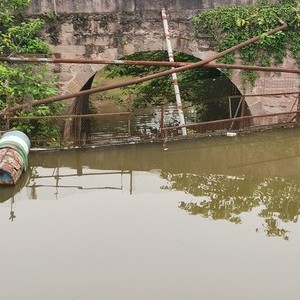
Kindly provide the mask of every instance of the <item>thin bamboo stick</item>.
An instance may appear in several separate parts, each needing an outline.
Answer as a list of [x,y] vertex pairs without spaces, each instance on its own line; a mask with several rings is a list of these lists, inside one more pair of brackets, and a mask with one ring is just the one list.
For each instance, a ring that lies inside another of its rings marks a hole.
[[[175,96],[180,123],[182,125],[186,124],[185,123],[184,113],[183,111],[182,102],[180,93],[180,89],[178,83],[177,73],[173,73],[171,74],[174,88]],[[163,24],[166,41],[167,48],[169,59],[170,62],[174,62],[174,59],[172,47],[171,43],[169,30],[166,12],[165,9],[162,9],[162,14]],[[182,130],[182,135],[184,136],[188,135],[185,127],[183,127]],[[174,69],[174,67],[171,68]]]

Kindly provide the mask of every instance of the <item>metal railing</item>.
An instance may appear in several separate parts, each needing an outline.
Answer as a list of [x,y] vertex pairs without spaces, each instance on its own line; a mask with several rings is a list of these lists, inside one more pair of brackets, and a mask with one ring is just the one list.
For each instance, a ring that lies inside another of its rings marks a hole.
[[[248,95],[232,95],[227,98],[217,99],[219,101],[228,101],[224,105],[229,105],[227,118],[195,122],[189,122],[183,126],[175,125],[170,127],[170,122],[166,121],[165,107],[156,108],[159,113],[157,117],[157,127],[149,126],[149,120],[139,124],[140,131],[136,129],[133,124],[134,113],[130,112],[80,114],[82,115],[69,114],[49,116],[20,117],[7,115],[5,119],[2,119],[1,128],[2,132],[8,129],[11,123],[27,120],[55,120],[62,119],[66,121],[77,120],[95,119],[101,122],[105,125],[105,120],[118,119],[122,118],[123,120],[119,128],[114,128],[113,132],[108,131],[100,133],[96,132],[87,132],[87,134],[74,137],[68,140],[61,139],[55,147],[92,146],[119,144],[138,143],[142,142],[155,141],[160,142],[188,138],[196,138],[201,136],[216,135],[225,135],[232,133],[262,129],[289,126],[298,126],[300,121],[300,109],[299,105],[300,99],[300,92],[291,92],[287,93],[279,93]],[[287,96],[289,95],[295,95],[295,100],[289,111],[276,113],[272,113],[257,115],[249,115],[249,110],[247,104],[247,99],[253,97],[261,97],[259,98],[274,96]],[[46,139],[42,140],[32,140],[33,147],[35,145],[51,147],[51,143]],[[182,127],[187,128],[187,137],[182,137]],[[214,106],[219,104],[212,101],[209,105]],[[234,109],[231,105],[235,101]]]
[[[214,120],[184,125],[188,131],[188,135],[191,137],[205,136],[210,135],[228,135],[228,133],[236,133],[246,131],[254,131],[260,129],[262,130],[279,127],[296,126],[300,125],[300,92],[290,92],[286,93],[280,93],[262,94],[252,95],[230,96],[229,99],[229,104],[232,99],[240,99],[236,112],[241,109],[239,117],[235,114],[232,118],[232,112],[229,113],[230,117],[227,119]],[[291,111],[271,113],[258,115],[246,115],[246,104],[247,98],[255,97],[284,96],[287,95],[298,95],[290,110]],[[182,126],[173,126],[171,127],[167,127],[161,128],[162,134],[164,141],[180,138]]]

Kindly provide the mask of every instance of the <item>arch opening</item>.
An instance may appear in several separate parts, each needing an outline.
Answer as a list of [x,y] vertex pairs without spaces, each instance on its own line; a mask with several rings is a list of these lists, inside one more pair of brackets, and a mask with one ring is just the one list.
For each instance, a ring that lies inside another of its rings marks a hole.
[[[171,76],[166,76],[142,83],[138,85],[130,86],[90,95],[88,99],[89,105],[85,105],[85,110],[79,113],[108,113],[107,117],[94,118],[82,130],[83,134],[92,136],[115,135],[134,135],[152,138],[163,127],[173,126],[179,124],[174,91]],[[177,74],[186,122],[188,124],[213,121],[232,118],[250,114],[247,104],[241,105],[241,92],[222,71],[212,68],[197,68]],[[84,89],[114,83],[159,72],[170,67],[165,67],[137,65],[108,65],[96,73],[85,85]],[[144,52],[137,52],[121,59],[127,60],[150,61],[168,61],[167,51],[146,51]],[[174,52],[174,61],[195,62],[201,60],[192,55],[181,52]],[[237,129],[238,124],[232,124],[231,129]],[[75,105],[79,110],[82,105]],[[210,131],[207,125],[205,130]],[[74,102],[82,101],[78,99]]]

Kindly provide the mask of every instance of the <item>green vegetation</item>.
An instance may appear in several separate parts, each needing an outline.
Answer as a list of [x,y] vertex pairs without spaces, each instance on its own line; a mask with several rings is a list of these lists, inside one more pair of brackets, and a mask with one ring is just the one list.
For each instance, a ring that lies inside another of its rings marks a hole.
[[[0,56],[5,57],[23,55],[33,55],[50,54],[50,47],[43,41],[38,36],[40,30],[44,24],[41,19],[28,20],[23,14],[24,10],[28,7],[30,0],[2,0],[0,3]],[[0,111],[8,106],[14,106],[15,104],[28,103],[30,108],[30,102],[57,94],[57,90],[55,86],[56,82],[55,78],[50,78],[48,67],[44,65],[22,64],[11,65],[6,62],[0,62]],[[40,120],[30,121],[15,122],[11,124],[15,129],[20,129],[32,138],[41,140],[45,138],[50,139],[54,142],[59,139],[60,131],[58,127],[52,121]],[[41,116],[52,115],[62,110],[62,104],[56,104],[45,105],[18,112],[16,116]]]
[[[255,65],[268,66],[281,63],[286,56],[288,50],[292,52],[299,66],[300,64],[300,2],[297,0],[282,0],[277,4],[270,4],[269,1],[261,1],[257,4],[246,6],[222,7],[205,11],[194,17],[193,22],[195,29],[195,35],[199,37],[204,35],[209,37],[214,48],[218,52],[227,49],[252,37],[261,35],[263,38],[257,42],[250,45],[239,50],[239,56],[243,64],[248,65]],[[288,23],[288,28],[275,34],[268,36],[264,35],[265,32],[276,27],[283,22]],[[244,83],[249,82],[253,84],[258,75],[254,72],[246,71],[242,73]],[[224,63],[234,63],[236,58],[236,54],[232,53],[227,55],[219,60]]]

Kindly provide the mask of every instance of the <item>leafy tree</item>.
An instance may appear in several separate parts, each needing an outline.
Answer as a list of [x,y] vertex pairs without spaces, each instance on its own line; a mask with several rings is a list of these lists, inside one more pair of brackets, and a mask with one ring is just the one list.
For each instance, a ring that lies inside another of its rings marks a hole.
[[[5,57],[21,55],[41,55],[50,53],[50,46],[39,38],[39,32],[45,23],[40,19],[29,19],[23,14],[29,4],[30,0],[2,0],[0,3],[0,56]],[[29,103],[29,108],[31,101],[51,96],[58,92],[55,86],[56,80],[49,77],[48,66],[35,64],[10,64],[3,60],[0,63],[0,110],[16,104]],[[14,122],[12,127],[23,131],[31,137],[42,139],[48,138],[57,139],[59,136],[59,129],[50,121],[41,120],[35,121]],[[50,115],[59,112],[62,108],[62,104],[50,104],[25,110],[17,113],[17,116],[41,116]]]

